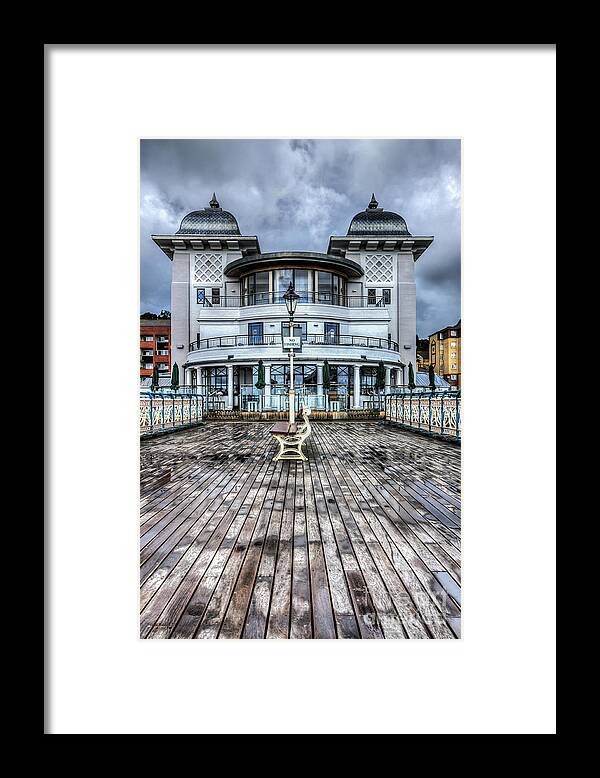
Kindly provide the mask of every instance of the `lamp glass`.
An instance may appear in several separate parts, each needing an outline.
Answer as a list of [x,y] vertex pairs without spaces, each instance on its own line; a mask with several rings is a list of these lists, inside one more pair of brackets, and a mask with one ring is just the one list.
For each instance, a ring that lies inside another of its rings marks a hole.
[[299,297],[294,290],[293,284],[291,282],[287,290],[283,295],[289,316],[291,319],[294,315]]

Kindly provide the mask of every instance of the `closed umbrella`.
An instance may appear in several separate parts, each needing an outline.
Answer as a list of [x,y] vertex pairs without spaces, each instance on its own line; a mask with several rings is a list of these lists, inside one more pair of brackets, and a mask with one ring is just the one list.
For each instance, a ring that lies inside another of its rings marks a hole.
[[408,379],[408,384],[409,388],[411,391],[416,388],[414,373],[412,362],[409,362]]
[[172,368],[171,389],[176,392],[179,387],[179,370],[178,365],[175,361]]
[[385,367],[383,361],[380,361],[377,366],[376,381],[376,387],[377,391],[382,391],[385,387]]
[[257,389],[262,390],[266,387],[265,376],[265,371],[263,361],[259,360],[258,362],[257,379],[255,386]]
[[323,386],[325,391],[328,391],[330,389],[331,381],[331,373],[329,364],[327,360],[325,360],[323,366]]
[[154,364],[151,383],[151,390],[156,391],[159,386],[159,378],[158,365]]
[[435,389],[435,375],[434,368],[432,364],[430,364],[428,369],[429,375],[429,385],[432,391],[436,390]]

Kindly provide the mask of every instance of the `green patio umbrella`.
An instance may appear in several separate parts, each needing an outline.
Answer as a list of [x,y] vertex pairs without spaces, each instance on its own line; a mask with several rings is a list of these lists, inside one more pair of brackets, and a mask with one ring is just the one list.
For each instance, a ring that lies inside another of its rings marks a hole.
[[430,364],[428,369],[429,377],[429,385],[432,391],[435,390],[435,375],[434,368],[432,364]]
[[151,383],[151,390],[156,391],[159,386],[159,378],[158,365],[154,364]]
[[385,387],[385,380],[386,374],[385,367],[383,361],[379,361],[377,368],[376,377],[376,382],[375,387],[377,391],[382,391]]
[[329,364],[327,360],[325,360],[323,366],[323,387],[325,391],[329,391],[331,384],[331,373]]
[[408,384],[409,388],[411,391],[416,388],[414,373],[412,362],[409,362],[408,368]]
[[178,365],[175,361],[172,368],[171,385],[171,389],[176,392],[179,387],[179,370]]
[[255,387],[260,390],[264,389],[266,385],[265,378],[265,371],[263,361],[259,359],[258,363],[257,380],[255,384]]

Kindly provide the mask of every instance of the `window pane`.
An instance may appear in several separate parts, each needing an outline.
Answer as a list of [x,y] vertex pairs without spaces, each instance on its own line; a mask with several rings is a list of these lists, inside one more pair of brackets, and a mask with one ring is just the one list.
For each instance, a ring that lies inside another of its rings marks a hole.
[[316,385],[317,381],[317,370],[316,365],[303,365],[304,377],[304,383],[307,384]]
[[331,302],[332,284],[332,274],[328,272],[319,271],[318,276],[318,290],[319,300],[327,302]]
[[255,304],[265,304],[269,302],[269,271],[264,272],[255,273],[255,281],[254,285],[255,293]]
[[308,278],[309,270],[297,269],[294,272],[294,283],[295,291],[300,297],[300,302],[308,300]]
[[280,297],[288,288],[290,283],[293,283],[293,269],[289,268],[283,268],[275,272],[277,276],[277,289],[279,293]]

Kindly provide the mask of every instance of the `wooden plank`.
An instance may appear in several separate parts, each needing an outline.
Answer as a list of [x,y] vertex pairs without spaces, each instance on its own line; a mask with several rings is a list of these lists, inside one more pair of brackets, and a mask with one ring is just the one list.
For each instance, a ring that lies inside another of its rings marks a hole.
[[460,638],[460,450],[455,446],[374,422],[318,422],[305,445],[308,462],[271,462],[275,448],[268,423],[216,423],[141,443],[141,546],[140,635],[145,638],[421,638]]

